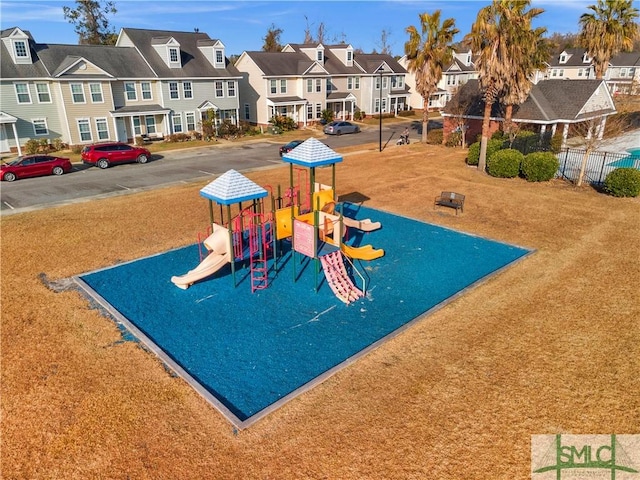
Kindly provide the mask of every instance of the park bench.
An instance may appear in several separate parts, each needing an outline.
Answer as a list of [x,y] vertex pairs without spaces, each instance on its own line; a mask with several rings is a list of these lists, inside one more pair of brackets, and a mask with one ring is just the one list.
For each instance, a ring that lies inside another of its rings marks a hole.
[[443,191],[439,196],[435,198],[434,209],[438,206],[444,206],[456,209],[456,216],[459,209],[462,213],[464,210],[464,204],[465,196],[461,194],[447,191]]

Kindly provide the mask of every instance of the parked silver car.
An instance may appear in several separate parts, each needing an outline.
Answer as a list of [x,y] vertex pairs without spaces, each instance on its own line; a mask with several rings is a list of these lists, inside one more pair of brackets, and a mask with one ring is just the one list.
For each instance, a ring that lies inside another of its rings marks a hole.
[[332,135],[338,135],[350,133],[356,133],[360,132],[359,126],[353,124],[347,121],[335,121],[328,124],[324,127],[324,133]]

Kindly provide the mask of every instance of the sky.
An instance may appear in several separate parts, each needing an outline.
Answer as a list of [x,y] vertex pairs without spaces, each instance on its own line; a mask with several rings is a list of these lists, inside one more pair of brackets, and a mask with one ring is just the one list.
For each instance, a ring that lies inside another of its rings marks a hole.
[[[307,1],[268,0],[254,1],[237,0],[233,1],[203,0],[198,1],[166,0],[115,0],[117,14],[109,16],[110,26],[117,32],[123,27],[191,32],[196,28],[213,38],[221,40],[226,47],[226,55],[240,54],[244,51],[261,50],[266,33],[272,25],[282,30],[280,44],[302,43],[307,26],[314,36],[319,25],[324,24],[327,43],[339,43],[343,41],[367,53],[383,49],[382,34],[387,32],[387,42],[393,55],[402,55],[407,37],[405,30],[410,24],[419,27],[419,13],[441,10],[443,19],[453,17],[460,33],[455,40],[460,40],[470,29],[479,9],[489,4],[491,0],[435,0],[417,1],[391,0],[343,1],[339,0]],[[72,24],[65,20],[62,11],[63,6],[75,7],[75,0],[60,1],[46,0],[0,0],[0,27],[4,29],[16,26],[29,31],[37,43],[77,44],[78,39]],[[546,27],[549,33],[577,33],[579,29],[578,21],[581,14],[588,12],[587,6],[595,4],[597,0],[533,0],[532,7],[545,9],[534,26]],[[640,1],[633,1],[634,7],[640,9]]]

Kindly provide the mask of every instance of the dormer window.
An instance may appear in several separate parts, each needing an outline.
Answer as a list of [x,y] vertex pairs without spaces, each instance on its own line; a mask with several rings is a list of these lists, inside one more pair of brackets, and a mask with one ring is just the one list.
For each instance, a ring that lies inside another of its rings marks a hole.
[[585,52],[583,56],[583,63],[590,63],[591,61],[591,59],[589,55]]
[[224,58],[224,54],[223,50],[219,49],[215,49],[215,61],[216,67],[220,68],[224,68],[225,64]]
[[175,63],[178,62],[179,58],[178,48],[169,48],[169,59],[171,63]]
[[559,63],[563,64],[566,63],[567,59],[567,55],[563,53],[562,53],[559,58]]
[[351,66],[353,66],[353,51],[349,49],[346,53],[346,65],[350,67]]
[[14,42],[14,47],[16,59],[24,59],[29,58],[29,54],[27,49],[27,45],[26,41],[22,40],[17,40],[15,41]]
[[321,50],[317,50],[316,58],[318,62],[323,63],[324,57],[323,51]]

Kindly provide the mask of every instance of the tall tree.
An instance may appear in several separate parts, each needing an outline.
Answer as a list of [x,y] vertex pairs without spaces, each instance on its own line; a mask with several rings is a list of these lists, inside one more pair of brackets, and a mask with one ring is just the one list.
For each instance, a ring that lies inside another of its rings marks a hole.
[[597,5],[591,5],[587,8],[593,13],[586,13],[581,16],[579,21],[581,28],[579,39],[581,44],[586,50],[592,61],[597,79],[603,79],[610,59],[621,51],[631,51],[639,34],[639,28],[636,20],[639,15],[637,9],[633,7],[633,0],[598,0]]
[[437,84],[441,78],[444,67],[451,62],[453,55],[453,50],[451,46],[454,37],[459,31],[455,26],[455,21],[452,17],[441,22],[441,10],[436,10],[432,14],[426,13],[419,14],[420,24],[419,29],[414,26],[410,26],[406,28],[409,38],[404,47],[407,58],[408,70],[415,74],[416,82],[416,89],[422,97],[424,105],[422,124],[422,142],[426,144],[427,138],[428,116],[428,103],[430,95],[437,90]]
[[512,39],[508,44],[510,65],[510,75],[505,85],[502,102],[505,106],[505,115],[503,129],[511,137],[513,126],[512,121],[513,107],[521,104],[527,99],[533,84],[531,79],[536,71],[544,68],[549,58],[552,44],[544,36],[547,30],[542,27],[532,29],[530,20],[539,13],[535,10],[529,10],[526,14],[522,12],[512,12],[517,14],[510,23],[513,29],[510,35]]
[[473,51],[479,54],[476,64],[479,75],[479,82],[485,104],[484,109],[480,154],[478,168],[484,174],[486,167],[486,155],[490,129],[491,110],[494,104],[505,92],[510,91],[510,85],[515,83],[512,77],[517,66],[518,72],[526,71],[527,67],[521,67],[522,63],[526,63],[531,60],[523,56],[533,47],[526,47],[522,44],[532,40],[531,34],[521,34],[520,29],[524,27],[531,31],[531,20],[543,12],[542,8],[526,10],[530,5],[531,0],[493,0],[491,5],[482,8],[479,12],[470,32],[465,38],[470,44]]
[[283,32],[283,30],[275,26],[273,23],[268,30],[266,35],[263,39],[264,41],[262,48],[263,51],[270,52],[279,52],[282,50],[282,46],[280,42],[280,37]]
[[117,36],[111,28],[110,30],[108,15],[117,13],[114,1],[101,2],[97,0],[76,0],[76,8],[72,8],[67,6],[63,7],[64,18],[75,26],[75,31],[79,37],[79,44],[110,45],[116,44]]

